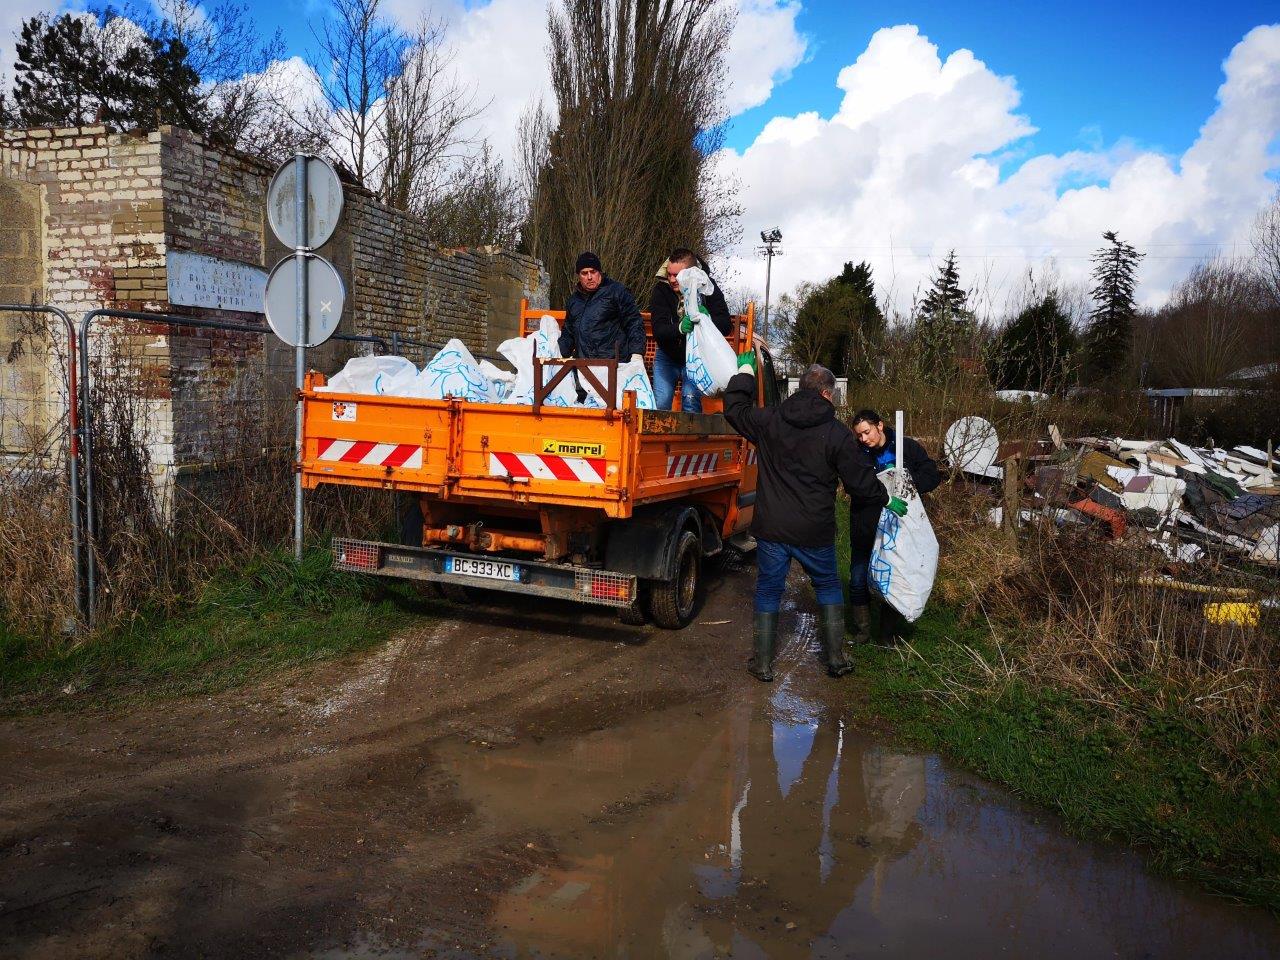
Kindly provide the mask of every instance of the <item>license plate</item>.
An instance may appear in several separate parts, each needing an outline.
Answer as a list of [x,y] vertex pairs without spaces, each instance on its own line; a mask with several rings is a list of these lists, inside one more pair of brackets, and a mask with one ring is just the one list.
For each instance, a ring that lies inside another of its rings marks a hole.
[[518,565],[510,562],[462,557],[447,557],[444,563],[445,573],[510,581],[518,581],[520,572]]

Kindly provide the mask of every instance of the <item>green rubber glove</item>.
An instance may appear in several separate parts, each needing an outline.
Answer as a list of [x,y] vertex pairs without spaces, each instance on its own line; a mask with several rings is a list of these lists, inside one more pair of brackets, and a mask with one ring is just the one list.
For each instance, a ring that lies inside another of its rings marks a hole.
[[679,329],[680,333],[687,336],[692,332],[694,322],[690,316],[686,314],[682,318],[679,324]]
[[905,517],[908,511],[908,506],[905,501],[895,496],[890,498],[887,509],[900,518]]
[[739,373],[746,372],[756,375],[757,369],[757,359],[754,350],[750,350],[739,354],[737,360]]

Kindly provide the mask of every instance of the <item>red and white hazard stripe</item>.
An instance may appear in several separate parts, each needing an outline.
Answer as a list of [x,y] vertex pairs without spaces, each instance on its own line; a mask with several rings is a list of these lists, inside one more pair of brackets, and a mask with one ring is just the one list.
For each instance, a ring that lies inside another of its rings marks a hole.
[[489,457],[489,475],[517,479],[559,480],[571,482],[604,483],[606,475],[606,461],[602,458],[567,457],[554,455],[499,452],[490,452]]
[[397,468],[420,469],[423,465],[423,448],[418,444],[395,444],[320,438],[317,442],[317,456],[319,460],[371,466],[381,466]]
[[746,465],[754,465],[757,461],[756,447],[752,446],[748,448],[746,460]]
[[717,468],[720,456],[718,452],[691,454],[667,457],[667,478],[673,478],[694,476],[712,472]]

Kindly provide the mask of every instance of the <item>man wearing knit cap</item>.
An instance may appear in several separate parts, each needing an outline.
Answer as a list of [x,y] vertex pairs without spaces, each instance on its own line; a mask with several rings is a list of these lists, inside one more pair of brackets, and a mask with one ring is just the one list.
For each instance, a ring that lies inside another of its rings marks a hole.
[[640,311],[630,291],[621,283],[603,274],[601,261],[594,253],[584,252],[578,257],[576,265],[577,284],[566,305],[566,315],[559,343],[562,356],[595,359],[642,360],[645,347],[645,331]]

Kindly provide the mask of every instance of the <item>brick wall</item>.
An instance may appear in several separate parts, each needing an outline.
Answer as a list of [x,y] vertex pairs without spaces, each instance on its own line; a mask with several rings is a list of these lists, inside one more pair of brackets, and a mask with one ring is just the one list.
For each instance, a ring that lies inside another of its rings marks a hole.
[[[265,218],[265,197],[272,170],[252,159],[211,146],[193,134],[167,127],[148,134],[108,134],[101,128],[0,131],[0,183],[30,200],[38,195],[42,238],[37,252],[19,241],[0,231],[0,258],[11,243],[22,243],[12,273],[38,282],[20,288],[4,281],[0,272],[0,300],[43,287],[44,301],[77,314],[102,306],[263,323],[262,315],[170,305],[165,254],[187,251],[270,269],[286,252],[272,236]],[[546,274],[535,260],[498,249],[454,251],[431,244],[429,226],[380,204],[366,190],[347,186],[343,220],[334,238],[319,251],[337,267],[348,288],[346,306],[339,330],[438,343],[457,336],[475,351],[486,351],[514,332],[520,297],[546,305]],[[136,384],[157,471],[171,476],[177,468],[208,464],[244,447],[245,404],[262,403],[262,397],[288,397],[292,385],[292,352],[273,337],[203,331],[193,335],[173,335],[163,326],[102,323],[97,345],[111,342],[122,373]],[[310,366],[332,372],[353,352],[337,342],[309,352]]]

